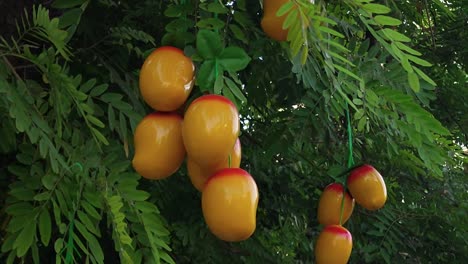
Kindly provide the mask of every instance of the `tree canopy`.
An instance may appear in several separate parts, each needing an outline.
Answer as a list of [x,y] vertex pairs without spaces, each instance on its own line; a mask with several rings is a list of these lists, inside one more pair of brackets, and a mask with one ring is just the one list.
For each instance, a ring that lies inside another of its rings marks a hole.
[[[39,4],[34,1],[3,1],[0,5],[0,157],[0,234],[2,263],[176,263],[314,263],[314,244],[322,228],[317,222],[317,204],[323,188],[333,182],[345,182],[351,157],[355,164],[372,164],[384,177],[388,193],[387,204],[373,213],[358,206],[345,226],[353,235],[353,247],[350,263],[467,263],[468,136],[467,41],[468,2],[464,0],[418,0],[414,1],[374,0],[315,1],[291,0],[279,10],[278,15],[287,14],[283,27],[288,30],[287,40],[281,42],[270,39],[260,27],[265,1],[205,1],[53,0]],[[130,165],[134,152],[133,136],[136,126],[151,109],[142,99],[139,89],[139,72],[146,57],[159,46],[176,46],[194,61],[197,80],[187,103],[206,93],[221,94],[235,102],[241,117],[242,168],[249,172],[257,183],[260,195],[256,231],[252,237],[241,243],[225,243],[210,233],[203,219],[199,192],[191,184],[184,164],[177,173],[165,180],[151,181],[140,177]]]

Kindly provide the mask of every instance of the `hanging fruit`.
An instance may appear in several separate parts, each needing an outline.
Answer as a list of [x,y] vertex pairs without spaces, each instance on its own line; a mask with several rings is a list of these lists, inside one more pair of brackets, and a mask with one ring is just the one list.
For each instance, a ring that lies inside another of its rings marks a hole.
[[248,239],[254,233],[256,226],[256,214],[259,196],[257,186],[251,175],[247,172],[238,168],[227,168],[218,172],[207,180],[202,193],[202,208],[204,219],[210,230],[215,236],[222,240],[230,242],[236,242]]
[[383,207],[386,201],[387,197],[387,192],[385,183],[383,178],[380,174],[375,168],[370,165],[363,165],[353,170],[350,174],[347,180],[347,185],[350,192],[358,204],[365,208],[369,210],[375,210],[379,209]]
[[182,121],[182,117],[174,113],[168,113],[158,112],[147,115],[137,126],[134,135],[135,155],[132,162],[134,169],[143,177],[149,179],[162,179],[168,177],[177,171],[185,157],[185,149],[183,143],[181,129]]
[[158,111],[173,111],[178,109],[187,99],[192,89],[194,82],[194,66],[190,58],[185,56],[182,50],[174,47],[164,46],[153,51],[146,59],[141,69],[139,77],[139,85],[142,96],[146,103],[154,109]]
[[209,177],[213,175],[220,170],[226,168],[239,168],[241,161],[241,146],[240,141],[238,138],[230,155],[230,161],[229,158],[213,167],[204,168],[200,166],[196,163],[189,157],[187,159],[187,166],[188,174],[193,185],[197,190],[201,191],[206,181]]
[[263,16],[261,20],[261,27],[267,36],[275,40],[280,41],[285,41],[287,38],[288,30],[281,29],[286,18],[288,13],[285,14],[279,17],[276,14],[280,7],[291,0],[263,0]]
[[348,262],[352,249],[352,237],[350,232],[345,228],[341,226],[337,225],[330,225],[325,227],[321,233],[320,233],[315,246],[315,259],[317,264],[345,264]]
[[235,105],[228,98],[218,95],[204,95],[193,101],[188,108],[185,114],[182,129],[183,139],[189,158],[200,166],[207,168],[214,167],[226,160],[231,152],[238,137],[240,127],[238,111]]
[[[340,218],[342,202],[343,194],[344,189],[342,185],[338,183],[332,183],[327,186],[322,193],[319,200],[318,211],[318,220],[320,224],[325,225],[340,225]],[[341,224],[344,224],[350,217],[353,211],[354,205],[354,199],[346,192],[344,203],[342,220]]]

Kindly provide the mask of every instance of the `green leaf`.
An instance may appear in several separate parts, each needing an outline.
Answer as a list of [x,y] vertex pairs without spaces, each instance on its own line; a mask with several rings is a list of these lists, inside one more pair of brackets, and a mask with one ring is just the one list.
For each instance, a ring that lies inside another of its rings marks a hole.
[[5,211],[9,214],[14,216],[27,214],[31,212],[34,209],[32,205],[28,202],[18,202],[20,203],[15,203],[8,206]]
[[411,39],[404,35],[392,29],[386,28],[384,28],[377,32],[382,32],[384,36],[388,39],[392,41],[409,42],[411,41]]
[[87,115],[86,118],[88,121],[98,127],[103,128],[105,127],[105,124],[100,121],[100,120],[95,117],[91,115]]
[[235,84],[232,80],[228,78],[224,78],[225,81],[227,86],[228,86],[231,91],[237,98],[243,102],[247,102],[247,99],[242,92],[239,86]]
[[291,10],[294,6],[294,2],[292,1],[286,1],[285,3],[281,5],[281,6],[277,11],[275,15],[278,17],[280,17],[284,15]]
[[54,249],[56,253],[62,252],[61,251],[64,245],[64,240],[62,238],[58,238],[55,242],[54,245]]
[[344,38],[344,35],[338,32],[337,31],[330,28],[329,27],[319,26],[319,30],[323,32],[328,33],[335,36],[340,38]]
[[432,64],[428,62],[427,61],[411,55],[407,55],[408,59],[419,65],[423,66],[424,67],[428,67],[432,66]]
[[234,35],[234,37],[246,44],[248,43],[248,40],[246,36],[245,35],[244,31],[238,26],[234,24],[230,24],[229,27],[229,28],[232,32]]
[[87,214],[93,217],[98,220],[102,218],[101,217],[97,210],[90,204],[88,202],[84,201],[82,201],[81,204],[82,208],[86,211]]
[[287,15],[285,20],[284,21],[282,25],[282,29],[287,29],[294,23],[301,23],[298,20],[298,10],[296,9],[294,9]]
[[436,86],[436,84],[430,77],[426,75],[423,71],[416,67],[414,67],[414,69],[419,76],[424,80],[430,84],[434,86]]
[[106,93],[101,96],[100,95],[101,100],[107,103],[111,103],[119,101],[121,101],[123,97],[123,95],[116,93]]
[[226,70],[231,72],[234,71],[239,71],[244,69],[249,63],[251,59],[243,49],[238,47],[231,46],[224,49],[220,55],[218,61],[221,66]]
[[85,83],[80,86],[80,90],[82,93],[86,93],[90,91],[94,86],[96,83],[96,79],[94,78],[92,79],[90,79]]
[[423,55],[419,52],[415,50],[403,43],[396,41],[397,42],[393,42],[392,44],[394,43],[398,48],[416,56],[420,56]]
[[414,92],[419,92],[420,90],[420,86],[419,79],[416,73],[414,72],[408,72],[408,81],[410,85],[410,86]]
[[49,173],[48,173],[44,175],[41,180],[44,187],[49,190],[52,190],[53,187],[57,178],[55,174]]
[[212,91],[213,87],[214,87],[215,77],[215,64],[214,60],[208,60],[202,63],[199,72],[198,70],[196,81],[197,79],[197,84],[199,85],[202,92],[205,91]]
[[386,6],[380,4],[376,4],[370,3],[368,4],[363,5],[363,9],[369,12],[377,14],[386,14],[390,12],[392,10]]
[[33,242],[36,231],[36,224],[33,220],[31,222],[26,225],[25,225],[24,229],[20,232],[13,245],[13,248],[15,248],[17,257],[21,257],[25,255],[31,246]]
[[230,10],[223,5],[219,3],[222,3],[220,2],[216,1],[212,3],[208,3],[208,5],[204,9],[210,12],[218,14],[225,14]]
[[206,30],[200,30],[197,35],[196,41],[196,45],[198,53],[205,59],[212,59],[218,56],[222,52],[223,48],[221,40],[219,34],[212,31]]
[[51,194],[49,193],[51,192],[42,192],[44,193],[40,193],[34,196],[34,200],[38,201],[42,201],[50,199]]
[[88,232],[84,225],[80,222],[75,220],[75,225],[78,230],[83,236],[86,240],[86,241],[89,245],[89,249],[92,254],[97,262],[99,263],[103,263],[104,257],[104,255],[101,247],[95,236]]
[[196,23],[196,26],[200,28],[214,30],[218,30],[222,29],[225,25],[225,22],[217,18],[206,18],[201,20]]
[[214,85],[214,93],[217,94],[221,94],[221,93],[223,86],[223,75],[219,73],[218,74],[216,77],[216,79]]
[[378,24],[386,26],[398,26],[402,23],[399,19],[395,19],[395,18],[383,15],[378,15],[374,17],[374,19]]
[[336,64],[334,66],[341,72],[342,72],[359,81],[362,81],[360,77],[356,75],[347,69],[343,67]]
[[47,209],[43,209],[42,212],[39,217],[39,221],[38,225],[39,227],[39,231],[41,238],[42,243],[46,246],[48,246],[51,236],[51,227],[52,229],[51,218],[49,212]]
[[90,96],[94,96],[92,97],[98,96],[105,92],[108,88],[108,85],[106,84],[102,84],[100,85],[99,85],[93,88],[91,92],[90,91]]
[[80,210],[78,210],[77,213],[79,219],[84,225],[87,229],[88,230],[94,234],[99,237],[100,235],[99,229],[96,228],[95,225],[88,216],[87,214]]
[[95,135],[98,140],[99,141],[105,145],[109,145],[109,143],[107,139],[102,135],[102,133],[95,128],[92,127],[90,128],[93,134]]
[[136,201],[143,201],[149,198],[150,194],[144,191],[132,189],[133,190],[128,190],[124,192],[122,192],[123,198],[124,196],[127,200]]

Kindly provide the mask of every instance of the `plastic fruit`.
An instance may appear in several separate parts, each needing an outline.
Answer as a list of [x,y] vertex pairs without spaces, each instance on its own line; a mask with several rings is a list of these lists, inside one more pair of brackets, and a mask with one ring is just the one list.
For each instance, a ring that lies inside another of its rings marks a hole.
[[345,228],[339,225],[329,225],[324,228],[320,234],[316,242],[315,251],[315,259],[317,264],[345,264],[348,262],[352,249],[352,237],[350,232]]
[[[342,185],[338,183],[332,183],[327,186],[322,193],[319,201],[318,210],[318,220],[320,224],[325,225],[340,225],[340,217],[343,194],[344,189]],[[343,225],[350,217],[353,211],[354,207],[354,199],[346,192],[343,211],[342,222]]]
[[238,137],[240,124],[237,109],[233,103],[225,97],[218,95],[204,95],[193,101],[189,106],[184,116],[184,121],[182,127],[182,131],[183,139],[187,153],[191,160],[200,166],[207,168],[214,167],[226,160],[231,152]]
[[350,174],[347,180],[347,185],[349,190],[351,194],[354,198],[356,202],[363,207],[369,210],[375,210],[379,209],[384,206],[387,198],[387,194],[385,182],[379,172],[375,168],[370,165],[363,165],[353,170]]
[[287,13],[280,17],[276,16],[276,14],[280,7],[290,0],[263,0],[263,16],[261,20],[261,27],[267,36],[275,40],[280,41],[285,41],[287,38],[288,31],[281,28],[287,16]]
[[231,161],[229,165],[229,158],[214,167],[204,168],[200,166],[196,163],[192,161],[190,157],[187,158],[187,166],[188,174],[192,183],[197,190],[202,191],[204,185],[207,179],[218,171],[225,168],[239,168],[241,161],[241,146],[238,138],[231,153],[230,152]]
[[149,179],[162,179],[167,177],[176,172],[182,163],[185,157],[185,151],[182,138],[181,129],[182,119],[179,115],[172,113],[163,113],[160,112],[147,115],[137,126],[134,134],[135,154],[132,163],[135,170],[143,177]]
[[153,51],[146,59],[141,69],[139,77],[139,85],[142,96],[146,103],[154,109],[158,111],[173,111],[178,109],[187,99],[192,89],[194,82],[194,66],[190,58],[186,57],[182,50],[174,47],[164,46]]
[[256,214],[259,196],[257,186],[254,180],[249,173],[244,170],[237,168],[227,168],[220,171],[209,178],[204,187],[202,194],[202,208],[204,219],[210,230],[215,236],[222,240],[230,242],[236,242],[245,240],[251,236],[254,232],[256,227]]

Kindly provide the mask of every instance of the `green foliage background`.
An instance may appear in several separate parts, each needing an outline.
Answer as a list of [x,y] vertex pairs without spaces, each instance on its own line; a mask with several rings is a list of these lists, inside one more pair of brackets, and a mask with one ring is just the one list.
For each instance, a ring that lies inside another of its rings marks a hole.
[[[372,1],[368,0],[316,1],[295,0],[281,7],[280,14],[290,11],[283,27],[289,28],[288,42],[279,43],[267,38],[261,29],[262,1],[172,1],[54,0],[40,5],[32,1],[3,1],[0,5],[0,87],[0,203],[0,238],[1,244],[0,263],[313,263],[313,245],[321,229],[316,220],[317,203],[322,189],[330,182],[345,180],[336,176],[346,169],[347,158],[346,109],[351,111],[355,162],[373,164],[385,178],[389,196],[386,206],[373,214],[357,206],[347,226],[353,236],[353,250],[350,263],[467,263],[467,162],[461,146],[468,144],[467,34],[468,4],[465,0]],[[141,98],[138,88],[138,72],[146,56],[160,45],[172,45],[183,49],[194,60],[197,70],[197,83],[190,100],[206,92],[222,94],[232,99],[240,109],[243,129],[240,137],[243,150],[242,166],[253,175],[261,192],[254,237],[242,243],[224,243],[208,232],[201,213],[199,193],[191,186],[184,167],[169,179],[157,182],[141,179],[131,167],[133,131],[143,116],[151,111]]]

